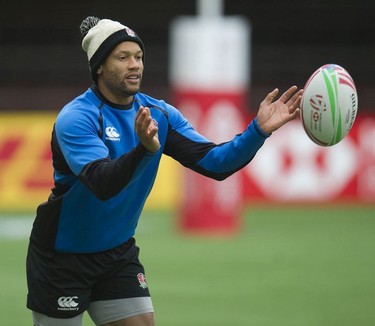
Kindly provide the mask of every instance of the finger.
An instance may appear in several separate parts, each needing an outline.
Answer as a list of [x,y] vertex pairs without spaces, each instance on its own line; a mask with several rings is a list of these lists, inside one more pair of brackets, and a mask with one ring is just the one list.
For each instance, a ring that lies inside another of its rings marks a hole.
[[294,111],[298,106],[299,108],[302,96],[302,90],[301,90],[297,92],[293,95],[293,97],[286,103],[287,107],[288,105],[289,111]]
[[141,127],[141,132],[145,135],[149,135],[149,131],[152,129],[153,123],[151,116],[147,115],[143,121]]
[[143,108],[141,105],[140,107],[136,113],[135,119],[136,121],[139,117],[141,113],[142,111],[143,113]]
[[298,108],[296,109],[292,112],[290,112],[290,113],[286,118],[287,122],[291,121],[297,118],[297,117],[300,113],[300,109]]
[[148,120],[149,118],[149,116],[146,110],[142,110],[136,120],[135,125],[136,132],[139,136],[144,135],[147,130],[147,127],[150,121]]
[[296,108],[295,111],[290,114],[290,120],[292,120],[296,119],[296,118],[300,113],[300,109],[298,108]]
[[140,106],[136,114],[135,120],[136,119],[138,119],[143,113],[144,112],[148,112],[149,115],[150,113],[150,111],[148,107],[146,107]]
[[292,97],[290,97],[286,104],[289,105],[290,105],[296,101],[302,94],[303,89],[302,91],[302,89],[294,93]]
[[138,120],[140,124],[143,124],[145,120],[149,118],[147,117],[150,117],[150,112],[148,108],[146,107],[144,107],[138,111],[137,114],[138,117],[136,119]]
[[140,106],[140,107],[137,112],[135,118],[135,120],[137,120],[145,109],[143,106]]
[[296,92],[297,88],[297,86],[293,86],[291,87],[285,92],[281,95],[279,100],[284,103],[286,103],[292,95],[292,94]]
[[147,137],[148,136],[150,139],[157,135],[158,131],[158,129],[156,126],[151,129],[149,129]]
[[266,97],[263,102],[267,104],[271,104],[274,100],[279,92],[278,88],[275,88],[272,92],[268,93]]
[[135,118],[135,122],[136,128],[138,128],[139,129],[141,125],[142,125],[144,120],[146,116],[144,109],[145,108],[140,108],[137,113]]
[[147,115],[143,121],[142,120],[141,129],[141,133],[148,138],[152,138],[156,135],[158,131],[158,127],[157,125],[151,116],[152,115]]

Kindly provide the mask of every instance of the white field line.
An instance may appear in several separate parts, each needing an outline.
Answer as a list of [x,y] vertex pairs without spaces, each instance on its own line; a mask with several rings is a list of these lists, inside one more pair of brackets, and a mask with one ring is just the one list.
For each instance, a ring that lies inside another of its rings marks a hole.
[[33,217],[20,217],[0,217],[0,240],[7,239],[25,239],[29,237],[33,221]]

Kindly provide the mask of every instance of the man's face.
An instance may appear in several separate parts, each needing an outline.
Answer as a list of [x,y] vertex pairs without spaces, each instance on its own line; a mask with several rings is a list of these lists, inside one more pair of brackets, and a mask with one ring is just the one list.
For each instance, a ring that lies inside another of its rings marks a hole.
[[116,46],[97,71],[99,86],[101,82],[106,91],[106,93],[109,92],[111,96],[110,100],[118,99],[115,101],[121,104],[123,97],[131,97],[138,92],[139,92],[141,84],[143,71],[144,67],[142,57],[143,59],[143,53],[140,47],[137,43],[129,41],[125,41]]

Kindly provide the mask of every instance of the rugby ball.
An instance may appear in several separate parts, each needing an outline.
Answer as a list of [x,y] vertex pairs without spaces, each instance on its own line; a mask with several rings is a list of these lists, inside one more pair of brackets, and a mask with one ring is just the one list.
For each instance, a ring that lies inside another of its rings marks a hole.
[[301,116],[304,129],[310,139],[317,144],[321,146],[331,146],[337,144],[348,134],[354,123],[357,114],[358,106],[358,97],[354,81],[347,71],[339,65],[333,64],[328,64],[321,67],[314,72],[308,80],[304,88],[301,103]]

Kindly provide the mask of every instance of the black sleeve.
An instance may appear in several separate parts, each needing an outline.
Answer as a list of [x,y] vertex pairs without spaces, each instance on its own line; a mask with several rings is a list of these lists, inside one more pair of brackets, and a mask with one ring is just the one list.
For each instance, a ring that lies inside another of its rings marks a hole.
[[169,134],[166,145],[165,144],[164,154],[170,156],[176,160],[184,166],[194,171],[203,175],[217,180],[222,180],[229,175],[222,173],[215,173],[205,170],[196,163],[202,158],[213,148],[219,146],[212,142],[202,143],[196,142],[184,136],[172,129],[169,129]]
[[132,151],[123,155],[117,159],[112,160],[108,158],[95,161],[89,163],[84,167],[79,175],[80,181],[86,185],[96,196],[102,200],[107,200],[119,193],[130,181],[139,163],[143,159],[147,152],[143,145],[139,143]]

